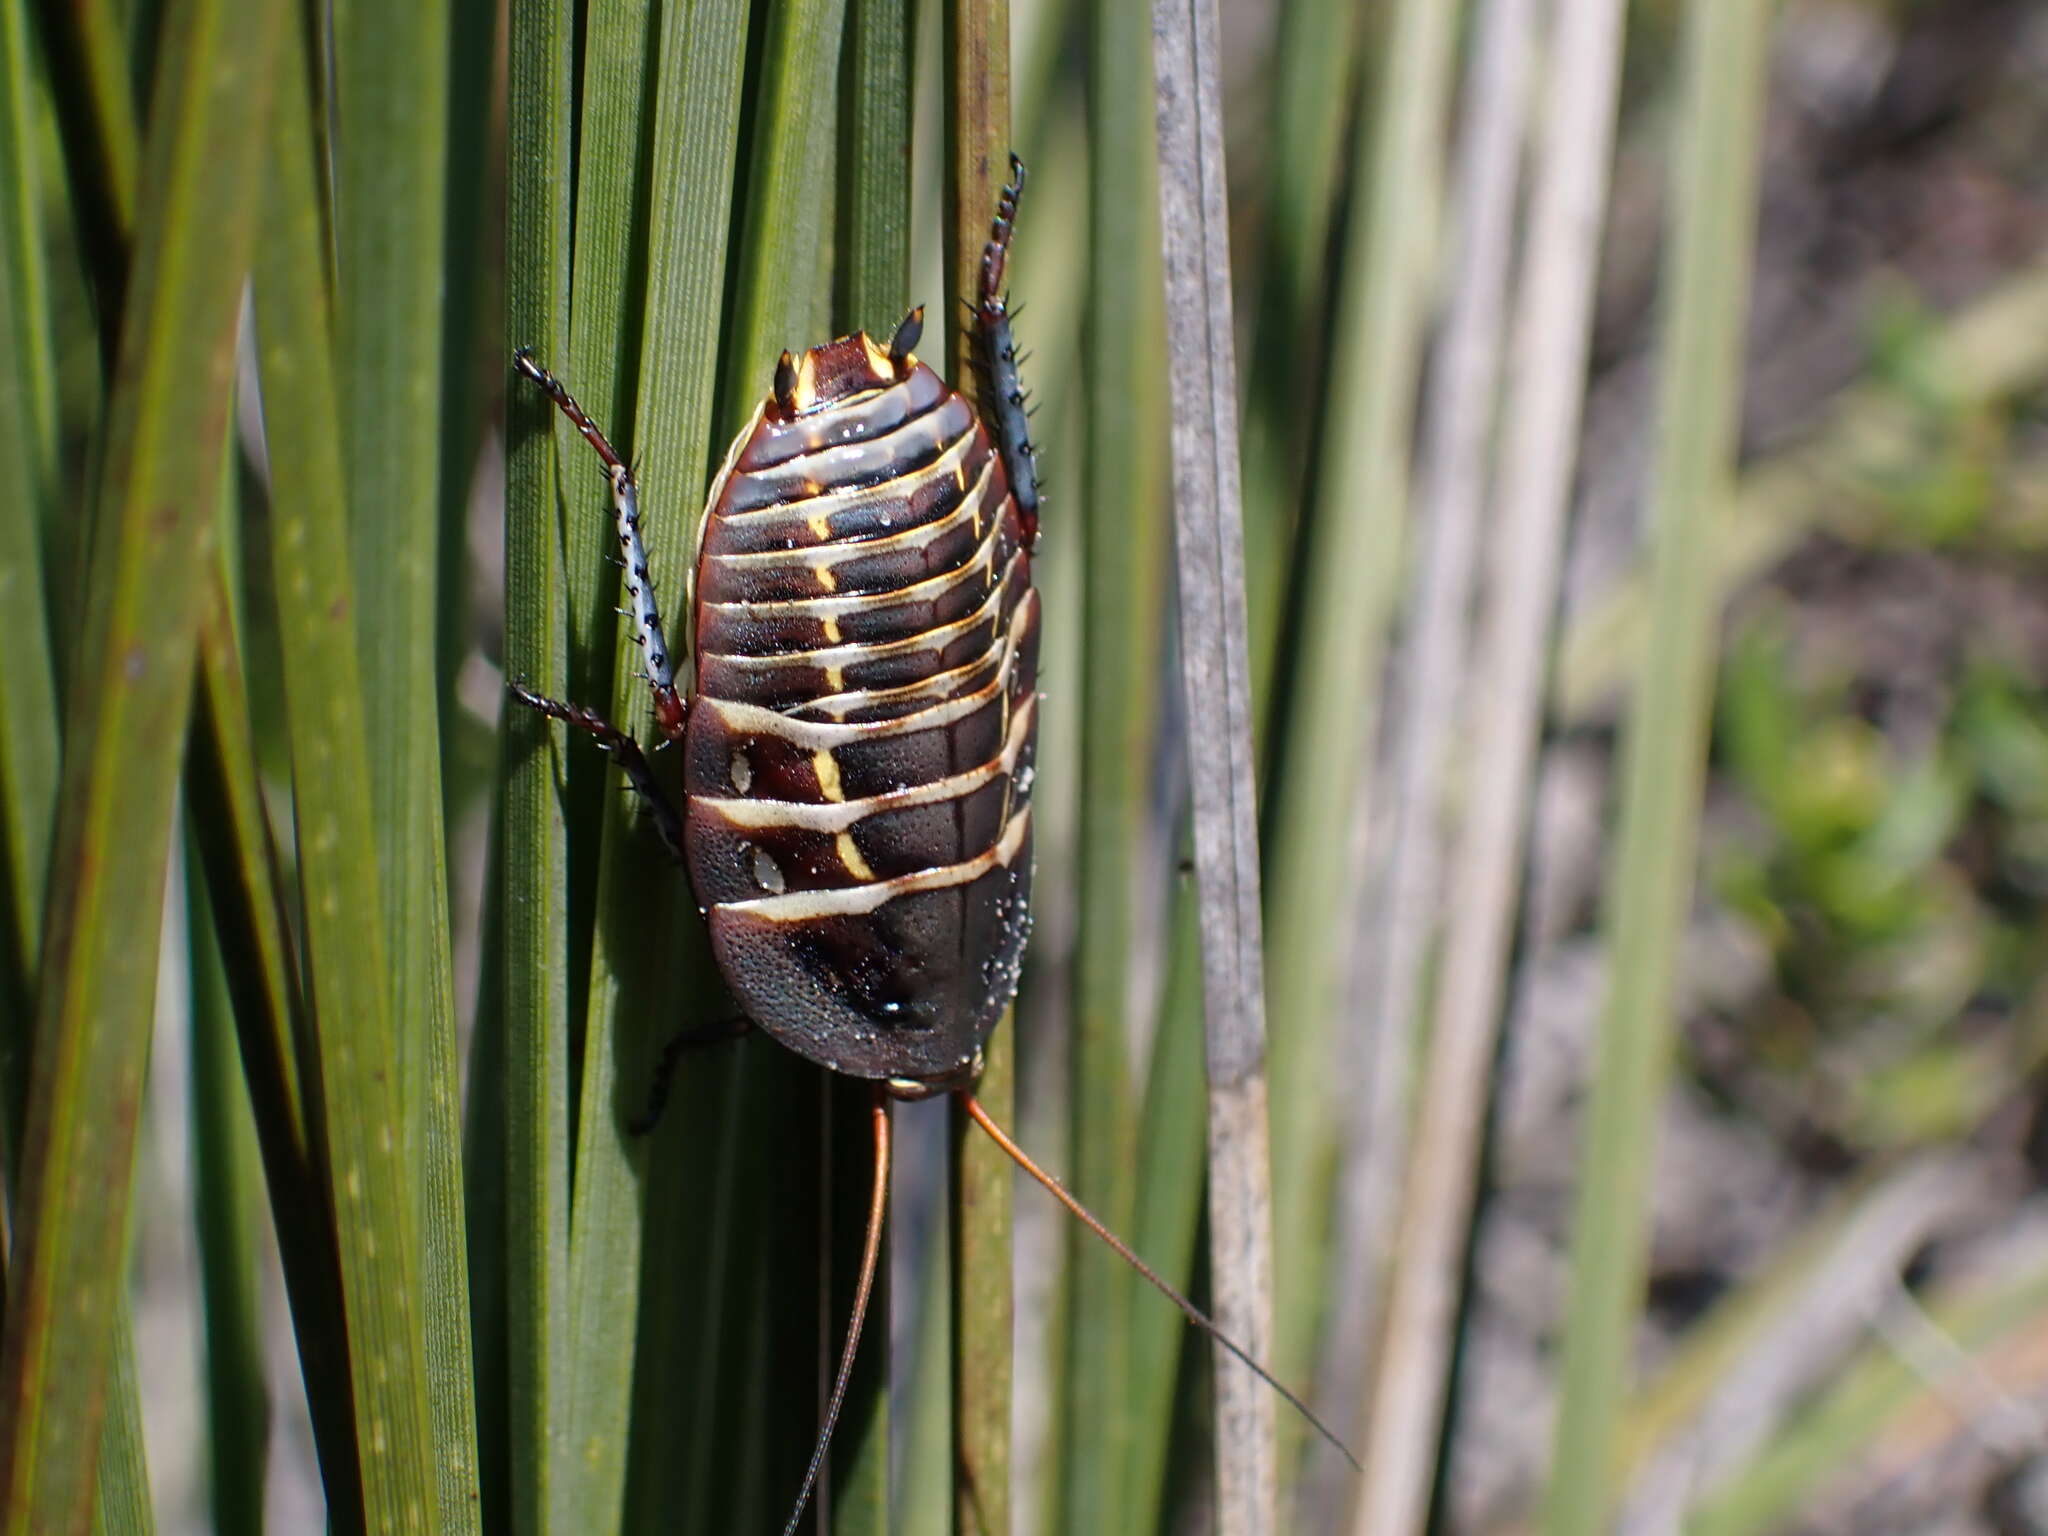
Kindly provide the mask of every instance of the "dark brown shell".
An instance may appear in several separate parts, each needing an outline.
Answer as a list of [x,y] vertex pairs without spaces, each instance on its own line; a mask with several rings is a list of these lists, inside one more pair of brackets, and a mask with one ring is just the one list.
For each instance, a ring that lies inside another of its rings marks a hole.
[[686,856],[724,978],[751,1020],[790,1048],[838,1073],[941,1084],[965,1074],[1014,993],[1029,917],[1038,608],[1028,538],[1001,461],[973,407],[915,357],[899,363],[862,333],[804,353],[787,393],[767,399],[734,443],[701,523],[694,596],[695,677],[685,736]]

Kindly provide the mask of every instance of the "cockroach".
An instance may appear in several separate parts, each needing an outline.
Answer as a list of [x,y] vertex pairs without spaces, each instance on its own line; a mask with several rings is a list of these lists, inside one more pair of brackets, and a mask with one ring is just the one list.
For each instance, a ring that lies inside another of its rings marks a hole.
[[681,742],[683,795],[678,807],[634,738],[590,710],[509,685],[518,701],[591,734],[645,799],[658,835],[688,871],[722,977],[750,1023],[826,1070],[875,1082],[873,1194],[854,1306],[824,1422],[784,1536],[799,1524],[841,1409],[877,1265],[890,1153],[887,1101],[950,1093],[1007,1155],[1204,1330],[1344,1449],[1301,1400],[1145,1263],[1015,1144],[974,1097],[985,1042],[1014,995],[1030,923],[1031,817],[1040,605],[1031,569],[1039,512],[1038,481],[1003,278],[1024,172],[1014,154],[981,263],[972,334],[978,407],[916,357],[924,310],[912,309],[884,346],[862,331],[778,360],[770,392],[735,439],[707,494],[689,587],[692,677],[685,697],[655,599],[633,471],[559,381],[522,349],[513,359],[599,455],[610,483],[626,591],[663,744]]

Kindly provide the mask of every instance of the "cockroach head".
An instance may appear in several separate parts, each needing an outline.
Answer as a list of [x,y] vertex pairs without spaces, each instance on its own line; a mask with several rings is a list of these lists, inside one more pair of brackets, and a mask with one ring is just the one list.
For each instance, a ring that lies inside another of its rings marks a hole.
[[796,356],[785,353],[777,366],[774,383],[774,406],[782,419],[790,420],[890,386],[905,376],[908,367],[862,331],[807,350]]

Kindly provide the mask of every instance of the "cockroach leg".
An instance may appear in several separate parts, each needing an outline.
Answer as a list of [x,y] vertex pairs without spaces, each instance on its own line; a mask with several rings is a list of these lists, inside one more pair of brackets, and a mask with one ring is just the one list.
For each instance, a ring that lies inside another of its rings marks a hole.
[[750,1032],[753,1026],[743,1015],[735,1015],[709,1024],[687,1026],[674,1033],[664,1044],[654,1066],[645,1103],[640,1114],[626,1124],[627,1131],[636,1138],[651,1133],[659,1123],[672,1088],[674,1073],[683,1058],[698,1051],[737,1040]]
[[1009,247],[1025,175],[1020,158],[1010,155],[1011,179],[1002,191],[981,262],[977,299],[974,308],[973,351],[981,413],[995,440],[1018,510],[1027,547],[1035,542],[1040,502],[1035,448],[1030,440],[1026,400],[1018,370],[1019,360],[1012,333],[1013,315],[1003,286]]
[[670,855],[680,863],[683,858],[683,822],[681,814],[655,775],[646,756],[634,738],[589,709],[536,694],[515,680],[507,684],[510,694],[527,707],[587,732],[621,769],[648,807],[657,831]]
[[633,619],[647,663],[646,676],[653,693],[657,726],[669,741],[682,736],[684,705],[675,683],[673,664],[656,600],[646,547],[642,538],[635,472],[557,378],[534,360],[529,350],[521,347],[514,355],[514,369],[536,384],[598,455],[611,488],[626,591],[632,606],[621,613]]

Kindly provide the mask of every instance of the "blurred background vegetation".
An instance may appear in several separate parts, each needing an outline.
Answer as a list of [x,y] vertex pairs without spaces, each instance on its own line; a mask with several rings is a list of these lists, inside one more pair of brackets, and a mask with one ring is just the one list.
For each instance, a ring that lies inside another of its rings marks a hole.
[[[1273,1363],[1361,1452],[1362,1479],[1282,1415],[1280,1530],[2022,1532],[2048,1530],[2048,562],[2048,12],[2023,0],[1225,0],[1221,10],[1253,671],[1259,708],[1275,1243]],[[947,302],[950,264],[986,224],[985,187],[949,192],[948,127],[1004,107],[959,61],[1006,17],[970,0],[0,1],[0,1089],[8,1226],[0,1500],[6,1530],[200,1530],[772,1531],[808,1454],[867,1185],[863,1100],[757,1038],[691,1055],[656,1134],[625,1133],[668,1036],[729,1017],[681,882],[593,749],[500,709],[508,675],[649,728],[637,654],[615,619],[604,484],[541,401],[507,387],[510,345],[533,345],[635,460],[672,633],[701,489],[780,350]],[[1205,1291],[1200,977],[1185,832],[1190,719],[1175,671],[1150,29],[1135,2],[1017,0],[1009,15],[1013,141],[1032,167],[1012,266],[1048,484],[1036,939],[1012,1025],[1019,1137],[1172,1278]],[[889,1282],[817,1518],[835,1533],[1209,1530],[1208,1349],[1029,1188],[1017,1192],[1015,1309],[949,1270],[946,1113],[899,1106]]]

